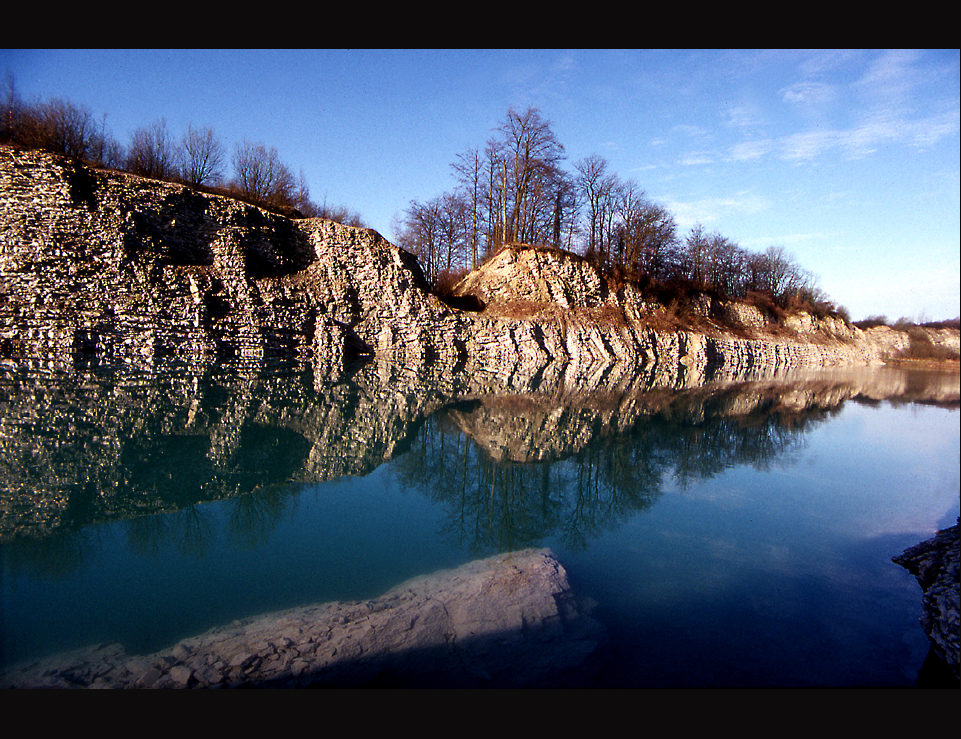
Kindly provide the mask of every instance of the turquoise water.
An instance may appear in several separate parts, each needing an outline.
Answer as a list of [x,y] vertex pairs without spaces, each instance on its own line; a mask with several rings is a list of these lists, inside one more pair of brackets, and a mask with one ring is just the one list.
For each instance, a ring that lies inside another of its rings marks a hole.
[[4,488],[0,637],[3,664],[103,641],[120,641],[131,654],[154,651],[233,619],[308,603],[375,597],[404,580],[499,552],[535,546],[550,547],[567,570],[575,594],[589,603],[611,637],[585,670],[584,685],[610,687],[913,686],[929,649],[920,625],[921,588],[891,557],[956,521],[959,508],[959,418],[956,375],[906,375],[890,369],[848,382],[836,373],[813,384],[720,386],[709,390],[646,389],[627,403],[619,398],[565,400],[556,393],[505,399],[503,393],[445,399],[441,391],[376,384],[370,377],[325,384],[305,370],[287,368],[264,379],[225,371],[197,376],[9,372],[2,383]]

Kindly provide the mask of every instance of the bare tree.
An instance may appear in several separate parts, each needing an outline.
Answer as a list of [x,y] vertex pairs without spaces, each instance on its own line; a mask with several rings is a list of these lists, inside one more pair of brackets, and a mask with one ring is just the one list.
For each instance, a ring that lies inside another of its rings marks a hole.
[[575,183],[569,175],[564,174],[555,181],[552,236],[552,245],[569,251],[573,250],[573,240],[578,232],[578,219],[581,201],[579,197]]
[[492,148],[498,155],[503,192],[502,209],[502,231],[504,240],[512,242],[548,241],[543,230],[546,224],[549,233],[553,213],[555,185],[560,176],[559,164],[564,157],[564,148],[557,140],[548,121],[542,118],[538,110],[530,108],[522,112],[510,109],[506,119],[497,129],[498,136]]
[[491,255],[505,242],[506,235],[506,166],[503,161],[499,142],[495,139],[490,139],[485,146],[486,214],[487,257]]
[[771,246],[762,252],[743,255],[741,270],[744,292],[752,291],[766,293],[778,303],[783,306],[805,302],[825,304],[829,303],[828,297],[817,285],[817,280],[814,275],[798,265],[791,254],[781,246]]
[[469,218],[469,205],[466,199],[457,193],[445,193],[440,199],[438,210],[440,222],[442,269],[448,273],[462,268],[470,237]]
[[3,104],[3,114],[0,120],[0,140],[5,141],[13,141],[16,137],[16,125],[20,115],[21,106],[16,89],[14,76],[8,71],[5,78],[6,98]]
[[422,269],[429,285],[433,286],[440,272],[442,232],[441,199],[435,198],[424,204],[413,200],[405,213],[400,233],[397,237],[398,245],[417,256]]
[[95,165],[124,166],[122,147],[108,136],[105,123],[106,116],[98,123],[87,108],[56,98],[46,102],[30,105],[23,102],[18,96],[13,76],[7,73],[5,98],[0,116],[0,141],[10,142],[28,148],[41,149],[73,157]]
[[95,129],[90,112],[85,107],[79,107],[59,99],[55,99],[42,106],[41,110],[48,140],[48,148],[74,157],[85,158],[90,139]]
[[573,175],[563,172],[560,165],[565,153],[548,124],[534,108],[520,113],[512,108],[503,122],[497,126],[482,152],[472,148],[452,165],[459,185],[456,191],[423,203],[413,202],[396,230],[398,243],[418,255],[429,282],[436,287],[438,278],[458,266],[473,267],[505,243],[551,244],[573,250],[575,236],[583,239],[580,250],[600,267],[621,269],[628,279],[642,274],[659,281],[683,276],[703,290],[712,290],[728,297],[743,297],[749,291],[763,291],[780,304],[825,300],[809,274],[798,268],[783,250],[775,246],[760,254],[750,254],[730,239],[697,224],[682,241],[673,215],[664,207],[648,199],[636,182],[620,180],[602,156],[591,155],[575,163]]
[[617,236],[618,211],[617,205],[623,185],[615,173],[611,173],[602,180],[599,195],[599,209],[600,225],[599,238],[597,246],[598,250],[599,263],[606,265],[611,265]]
[[275,147],[268,148],[260,143],[252,143],[246,140],[236,146],[233,160],[235,179],[234,184],[244,197],[256,203],[278,207],[291,206],[294,200],[296,188],[296,182],[289,168],[281,162]]
[[452,166],[460,182],[462,190],[465,194],[466,208],[469,219],[468,243],[470,252],[470,261],[471,269],[478,267],[479,259],[478,251],[481,219],[481,191],[483,175],[483,167],[480,155],[476,148],[472,148],[465,154],[459,155],[457,162]]
[[304,216],[309,218],[320,216],[320,208],[311,200],[309,188],[304,171],[300,170],[298,182],[293,197],[293,207]]
[[691,230],[685,241],[682,258],[683,262],[682,274],[696,284],[703,285],[705,280],[707,254],[709,239],[702,224],[696,224]]
[[797,264],[791,254],[781,246],[770,246],[763,254],[767,270],[767,277],[771,294],[783,304],[793,299],[815,297],[820,300],[824,297],[814,285],[815,281],[812,275]]
[[27,143],[36,147],[85,160],[97,130],[89,110],[60,99],[53,99],[45,103],[37,105],[32,111],[26,111],[21,121],[21,134]]
[[225,147],[217,138],[212,128],[197,128],[189,124],[187,130],[182,139],[182,159],[180,177],[188,184],[194,187],[218,182],[223,176],[223,166],[225,158]]
[[159,179],[171,179],[178,171],[177,163],[178,153],[167,130],[166,121],[162,118],[150,125],[136,129],[132,135],[126,158],[126,168],[134,174]]
[[734,293],[738,282],[738,275],[734,273],[740,268],[739,257],[740,249],[737,244],[715,230],[705,236],[701,253],[702,257],[699,284],[703,287],[726,295]]
[[576,184],[583,196],[586,209],[587,229],[587,241],[584,254],[590,258],[595,258],[602,263],[606,261],[604,250],[604,228],[610,209],[612,192],[617,178],[609,173],[607,160],[595,153],[575,163]]
[[87,159],[96,166],[119,168],[124,166],[126,155],[123,146],[112,138],[108,132],[106,123],[107,115],[103,114],[100,120],[99,129],[91,138],[90,144],[87,148]]
[[633,271],[644,273],[658,279],[665,279],[674,271],[679,261],[677,227],[673,215],[664,207],[648,200],[635,182],[627,181],[618,189],[618,208],[620,217],[623,258],[623,266]]

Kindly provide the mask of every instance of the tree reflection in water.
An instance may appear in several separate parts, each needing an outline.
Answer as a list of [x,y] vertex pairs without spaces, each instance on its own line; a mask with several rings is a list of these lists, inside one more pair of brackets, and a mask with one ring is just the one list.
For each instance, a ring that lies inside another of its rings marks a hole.
[[[641,594],[678,587],[680,578],[645,580],[645,558],[663,542],[646,526],[680,505],[691,511],[704,482],[738,466],[764,471],[794,465],[834,427],[825,423],[848,403],[923,402],[958,408],[958,377],[926,379],[903,371],[828,372],[696,384],[658,383],[643,375],[618,377],[616,383],[540,382],[375,365],[333,380],[296,365],[267,370],[221,367],[165,372],[0,370],[0,560],[3,564],[6,658],[120,637],[143,650],[238,617],[304,603],[373,597],[416,575],[462,564],[467,559],[544,545],[567,551],[595,592],[620,594],[624,579],[647,583],[613,599],[633,619]],[[698,592],[700,565],[673,568],[694,578],[685,588]],[[723,571],[725,560],[706,557],[704,572]],[[695,493],[688,502],[667,494],[688,487]],[[797,554],[803,573],[820,560]],[[791,597],[791,578],[776,580]],[[666,557],[684,557],[668,543]],[[779,563],[762,559],[780,576]],[[736,599],[736,614],[749,599]]]
[[446,533],[452,543],[478,553],[519,549],[557,538],[568,548],[584,548],[593,539],[656,502],[666,483],[683,488],[740,464],[766,470],[775,464],[790,464],[811,427],[838,411],[841,406],[785,411],[773,398],[752,405],[752,411],[735,418],[721,416],[728,397],[705,403],[701,398],[638,417],[631,428],[615,430],[598,415],[566,412],[562,409],[528,410],[527,425],[544,430],[546,417],[557,419],[552,436],[554,447],[531,449],[532,460],[511,458],[493,439],[476,436],[483,424],[476,416],[490,415],[482,403],[445,409],[426,420],[409,449],[391,466],[398,483],[446,506],[449,512]]
[[[680,489],[740,464],[762,469],[791,463],[811,427],[839,412],[845,401],[895,399],[944,402],[941,386],[908,373],[866,374],[847,372],[763,378],[760,382],[722,381],[684,388],[657,387],[642,373],[610,386],[550,387],[516,378],[494,379],[371,365],[339,378],[316,377],[310,367],[294,363],[271,368],[221,367],[149,372],[118,369],[37,373],[7,368],[0,377],[2,520],[0,543],[17,545],[8,562],[60,570],[87,558],[97,544],[79,540],[90,525],[125,519],[130,547],[145,552],[171,542],[182,552],[201,554],[216,532],[198,505],[217,500],[229,501],[228,537],[250,549],[263,543],[289,512],[304,484],[367,476],[385,464],[398,483],[444,505],[447,512],[446,535],[451,544],[480,553],[536,546],[552,537],[575,549],[655,503],[666,485]],[[36,539],[51,541],[46,554],[25,542]],[[947,401],[957,404],[956,381]]]

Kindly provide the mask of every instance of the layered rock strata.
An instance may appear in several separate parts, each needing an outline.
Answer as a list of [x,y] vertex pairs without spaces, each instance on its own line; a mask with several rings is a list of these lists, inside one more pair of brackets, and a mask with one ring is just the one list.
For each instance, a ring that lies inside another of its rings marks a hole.
[[581,382],[618,364],[632,368],[657,366],[659,373],[683,384],[702,380],[720,367],[747,374],[756,370],[871,362],[897,347],[889,335],[880,343],[840,320],[797,316],[781,337],[758,333],[770,321],[750,306],[704,304],[705,317],[721,312],[744,329],[739,336],[719,329],[694,332],[671,328],[653,329],[661,307],[650,304],[630,285],[613,290],[587,262],[565,252],[528,248],[508,248],[457,288],[465,303],[487,306],[481,311],[456,310],[429,293],[416,258],[371,231],[315,219],[292,220],[231,199],[120,173],[95,170],[61,157],[0,146],[0,356],[23,361],[155,364],[175,357],[194,362],[226,357],[256,360],[274,356],[307,358],[322,368],[340,370],[354,358],[376,356],[403,364],[429,363],[502,377],[566,374]]
[[356,356],[377,353],[402,359],[423,358],[456,321],[426,289],[415,259],[374,232],[320,220],[291,220],[228,198],[200,194],[184,187],[117,173],[91,170],[64,158],[0,148],[0,356],[68,362],[91,357],[102,363],[152,363],[171,356],[195,360],[229,357],[297,356],[337,368]]
[[238,621],[181,642],[153,655],[130,655],[118,644],[95,645],[87,649],[20,665],[0,676],[0,687],[25,688],[449,687],[525,687],[564,686],[564,675],[582,666],[604,638],[599,626],[573,597],[564,568],[548,550],[528,550],[473,562],[456,569],[415,578],[376,599],[312,605]]
[[[770,371],[874,363],[909,346],[908,334],[885,327],[864,332],[837,317],[818,318],[805,312],[789,316],[780,324],[756,307],[734,302],[720,302],[705,295],[695,302],[694,314],[701,327],[697,332],[669,326],[677,321],[670,308],[647,299],[633,283],[611,286],[587,261],[574,254],[547,248],[511,247],[505,249],[454,287],[455,296],[485,306],[472,331],[482,353],[490,344],[503,352],[505,337],[528,362],[548,364],[552,361],[596,371],[598,366],[619,362],[636,367],[659,366],[659,372],[678,378],[678,385],[695,384],[718,374],[748,378]],[[958,350],[958,331],[926,330],[930,343]]]

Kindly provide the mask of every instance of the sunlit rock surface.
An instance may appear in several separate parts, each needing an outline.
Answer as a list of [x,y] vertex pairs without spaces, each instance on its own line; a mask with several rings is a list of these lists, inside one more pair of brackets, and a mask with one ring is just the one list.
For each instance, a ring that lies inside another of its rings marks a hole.
[[[436,363],[448,369],[507,377],[564,374],[581,383],[616,362],[626,371],[642,369],[685,382],[703,381],[719,370],[738,372],[869,363],[907,343],[904,333],[862,332],[839,319],[796,315],[778,336],[760,331],[769,321],[755,310],[702,301],[704,332],[672,328],[658,318],[666,308],[649,302],[630,284],[612,287],[589,262],[564,251],[520,246],[507,248],[469,276],[455,289],[462,302],[484,310],[456,310],[430,294],[416,257],[373,232],[318,219],[289,219],[232,199],[122,173],[94,170],[63,157],[0,146],[0,356],[22,361],[156,365],[173,357],[189,361],[282,357],[306,359],[332,373],[359,357],[375,357],[406,365]],[[743,330],[736,335],[710,321],[713,315],[727,315]]]
[[[544,360],[590,367],[616,362],[681,377],[688,383],[711,379],[714,373],[733,373],[868,364],[908,347],[909,335],[897,330],[863,332],[837,316],[818,317],[803,312],[786,316],[781,326],[756,307],[713,299],[706,295],[692,307],[702,328],[695,330],[669,327],[674,322],[669,307],[650,301],[631,283],[612,285],[586,260],[570,252],[526,245],[507,247],[466,277],[453,289],[456,297],[484,306],[472,330],[475,343],[504,352],[510,343],[526,347],[530,364],[538,353]],[[932,343],[957,350],[958,331],[924,329]],[[714,320],[723,316],[736,332]],[[493,356],[487,364],[497,366]]]
[[495,557],[413,579],[374,600],[311,605],[238,621],[182,641],[156,654],[128,655],[119,644],[107,644],[26,664],[8,671],[0,680],[2,687],[39,688],[222,688],[259,687],[500,687],[565,686],[576,670],[582,682],[584,665],[605,635],[573,595],[564,569],[548,550],[529,550]]
[[405,360],[422,359],[429,351],[442,357],[451,344],[442,328],[456,326],[456,319],[425,288],[415,259],[374,232],[320,220],[292,220],[228,198],[195,192],[185,187],[120,173],[92,170],[65,158],[0,146],[0,356],[50,361],[152,364],[169,357],[197,360],[228,357],[257,358],[277,356],[308,358],[334,371],[354,357],[375,352]]

